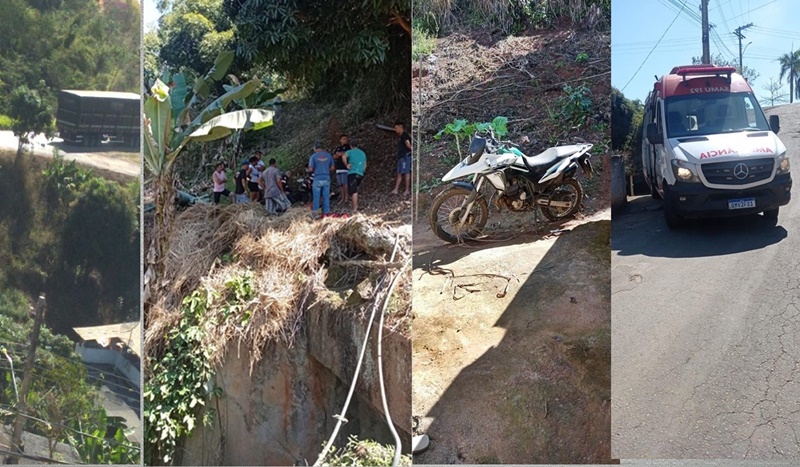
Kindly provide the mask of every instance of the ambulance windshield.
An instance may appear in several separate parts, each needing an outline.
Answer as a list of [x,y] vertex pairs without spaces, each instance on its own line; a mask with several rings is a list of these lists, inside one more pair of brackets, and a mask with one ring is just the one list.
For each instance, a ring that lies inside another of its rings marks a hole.
[[734,93],[724,92],[693,95],[686,95],[669,97],[666,101],[667,134],[669,138],[697,136],[746,131],[766,131],[770,129],[769,125],[754,95],[749,92]]

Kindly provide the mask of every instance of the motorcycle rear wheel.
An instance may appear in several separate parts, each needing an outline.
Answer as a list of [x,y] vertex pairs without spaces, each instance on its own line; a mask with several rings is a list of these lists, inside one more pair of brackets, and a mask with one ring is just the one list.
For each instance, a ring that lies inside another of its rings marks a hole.
[[574,215],[580,210],[583,197],[583,189],[579,182],[573,178],[566,178],[561,184],[557,186],[551,191],[549,196],[552,201],[568,201],[573,204],[568,208],[544,206],[540,206],[543,215],[550,221],[558,221]]
[[429,224],[436,236],[445,241],[452,243],[477,238],[488,221],[488,206],[485,197],[478,197],[474,202],[467,220],[463,227],[458,226],[456,220],[460,218],[463,201],[473,192],[464,188],[453,186],[441,192],[434,200],[428,215]]

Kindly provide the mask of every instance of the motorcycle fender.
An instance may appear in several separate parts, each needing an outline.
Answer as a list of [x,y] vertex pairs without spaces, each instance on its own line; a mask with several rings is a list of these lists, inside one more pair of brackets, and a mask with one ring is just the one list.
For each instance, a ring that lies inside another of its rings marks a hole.
[[572,161],[563,171],[553,178],[547,181],[546,184],[552,186],[560,184],[563,180],[569,178],[573,178],[578,168],[578,164]]

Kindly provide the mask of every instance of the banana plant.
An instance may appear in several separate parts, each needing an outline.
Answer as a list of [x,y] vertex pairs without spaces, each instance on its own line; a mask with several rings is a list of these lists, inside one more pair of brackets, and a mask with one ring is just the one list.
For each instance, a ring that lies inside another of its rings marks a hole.
[[227,112],[232,103],[245,103],[249,96],[262,92],[263,82],[257,78],[230,86],[226,86],[223,93],[204,106],[211,97],[215,83],[223,79],[233,60],[234,52],[223,52],[217,58],[211,70],[190,88],[183,74],[170,75],[167,71],[151,87],[152,95],[146,97],[144,107],[144,144],[143,149],[144,161],[153,178],[155,197],[155,222],[152,241],[147,254],[147,269],[145,273],[145,300],[149,299],[150,291],[149,286],[162,270],[162,260],[168,246],[169,231],[174,215],[174,164],[181,151],[191,142],[206,142],[224,138],[239,130],[249,131],[262,129],[272,125],[274,113],[270,109],[250,108]]

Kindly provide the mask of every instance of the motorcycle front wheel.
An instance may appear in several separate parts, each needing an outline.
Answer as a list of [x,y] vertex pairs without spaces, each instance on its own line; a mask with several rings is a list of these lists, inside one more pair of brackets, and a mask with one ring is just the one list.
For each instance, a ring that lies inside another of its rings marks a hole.
[[437,237],[450,243],[477,238],[488,221],[488,206],[484,197],[478,197],[473,203],[466,221],[463,226],[458,225],[462,212],[462,204],[473,191],[453,185],[441,192],[434,200],[428,217],[431,228]]
[[571,216],[578,212],[581,206],[583,195],[583,190],[579,182],[573,178],[569,178],[564,180],[549,193],[549,199],[552,201],[567,202],[571,203],[569,207],[541,206],[542,213],[549,221],[557,221]]

